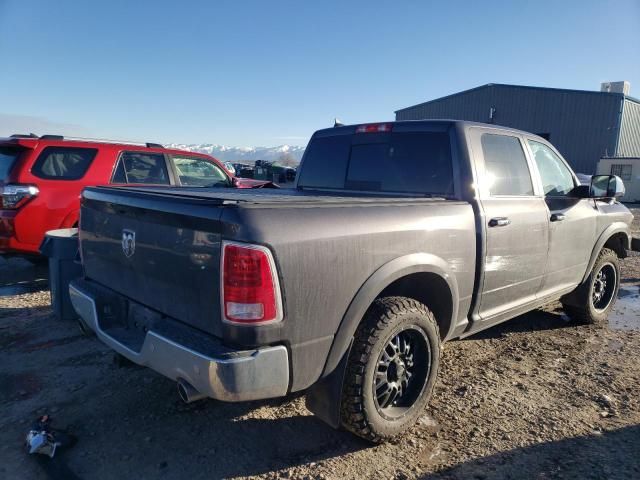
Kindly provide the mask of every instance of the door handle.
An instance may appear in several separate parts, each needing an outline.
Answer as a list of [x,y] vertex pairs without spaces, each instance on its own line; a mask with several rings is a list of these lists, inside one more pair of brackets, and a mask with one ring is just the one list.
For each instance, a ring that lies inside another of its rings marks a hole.
[[511,223],[509,218],[505,217],[498,217],[496,218],[492,218],[489,222],[489,227],[502,227],[507,226]]
[[555,213],[551,215],[550,220],[552,222],[556,222],[565,220],[565,215],[561,213]]

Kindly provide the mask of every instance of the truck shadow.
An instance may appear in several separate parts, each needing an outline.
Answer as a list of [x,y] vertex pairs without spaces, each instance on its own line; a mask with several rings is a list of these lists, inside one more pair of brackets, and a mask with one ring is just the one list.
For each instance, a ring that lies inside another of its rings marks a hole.
[[[164,478],[231,478],[264,475],[278,470],[310,465],[371,447],[372,446],[347,432],[334,430],[303,409],[303,395],[273,400],[232,404],[206,400],[186,405],[167,396],[175,393],[166,380],[159,378],[144,386],[144,393],[134,394],[130,391],[113,391],[113,398],[117,402],[103,401],[103,408],[97,408],[103,418],[118,419],[116,429],[108,422],[90,427],[100,432],[98,436],[91,438],[91,456],[97,451],[113,455],[117,459],[122,450],[112,448],[131,435],[139,440],[127,442],[130,449],[133,443],[137,458],[143,459],[128,474],[134,473],[139,478],[153,478],[161,472]],[[80,439],[88,439],[88,434],[81,428],[78,432]],[[82,458],[73,458],[79,451],[72,451],[72,465]],[[149,376],[149,371],[139,370],[140,375]],[[118,472],[110,471],[117,478]],[[104,402],[110,405],[104,409]]]
[[277,419],[256,418],[243,420],[240,425],[228,424],[226,431],[234,440],[234,445],[238,446],[244,441],[239,436],[251,438],[250,447],[247,452],[254,451],[260,453],[250,458],[248,454],[239,461],[225,461],[218,458],[210,460],[211,471],[224,478],[240,476],[256,476],[279,470],[294,468],[301,465],[312,466],[316,463],[346,455],[367,448],[374,447],[346,432],[333,430],[314,416],[299,415]]
[[605,432],[599,435],[583,436],[518,448],[469,461],[436,473],[423,476],[422,480],[499,479],[584,478],[606,478],[627,479],[640,478],[640,424]]

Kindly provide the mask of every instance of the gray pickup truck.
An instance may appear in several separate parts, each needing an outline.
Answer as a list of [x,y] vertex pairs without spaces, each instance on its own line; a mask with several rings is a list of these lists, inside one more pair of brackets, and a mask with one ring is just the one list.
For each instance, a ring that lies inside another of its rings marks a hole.
[[615,199],[625,190],[618,176],[596,176],[584,187],[552,144],[530,133],[489,125],[457,121],[416,121],[344,126],[317,131],[309,142],[293,190],[231,191],[213,188],[113,187],[86,188],[82,196],[80,239],[84,276],[69,286],[73,304],[85,325],[115,351],[176,381],[180,395],[186,402],[208,397],[232,402],[277,397],[306,389],[307,408],[334,427],[343,427],[373,442],[381,442],[407,429],[423,414],[436,380],[442,342],[469,335],[559,299],[573,321],[603,322],[615,301],[620,279],[619,261],[630,248],[631,213]]

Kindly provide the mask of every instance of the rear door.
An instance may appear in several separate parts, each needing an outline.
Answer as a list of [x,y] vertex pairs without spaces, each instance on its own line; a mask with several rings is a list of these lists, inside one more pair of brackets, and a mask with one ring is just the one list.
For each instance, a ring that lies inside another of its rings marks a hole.
[[547,208],[538,186],[532,179],[531,166],[525,152],[524,139],[518,135],[495,129],[474,128],[469,131],[479,181],[477,186],[486,236],[485,261],[481,279],[479,315],[483,322],[489,322],[535,299],[543,279],[548,248],[548,229]]

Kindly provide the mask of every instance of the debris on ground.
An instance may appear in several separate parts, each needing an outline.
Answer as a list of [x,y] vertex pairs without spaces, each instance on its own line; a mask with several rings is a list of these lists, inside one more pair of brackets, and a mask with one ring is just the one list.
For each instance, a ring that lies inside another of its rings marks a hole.
[[40,454],[53,458],[58,449],[71,447],[76,441],[75,437],[67,432],[53,429],[51,425],[51,417],[48,415],[43,415],[36,420],[27,434],[26,441],[27,452],[30,454]]

